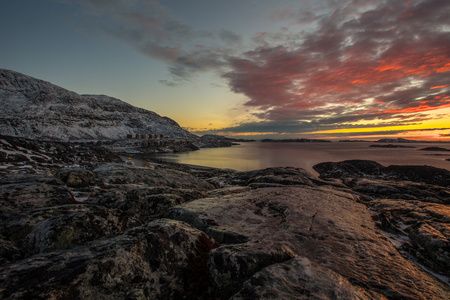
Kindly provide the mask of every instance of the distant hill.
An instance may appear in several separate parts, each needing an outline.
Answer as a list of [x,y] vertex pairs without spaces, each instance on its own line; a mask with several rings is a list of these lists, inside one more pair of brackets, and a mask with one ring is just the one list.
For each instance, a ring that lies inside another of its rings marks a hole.
[[[383,143],[412,143],[417,142],[419,141],[412,140],[408,140],[403,138],[389,139],[391,138],[386,138],[384,139],[380,139],[377,141],[374,142]],[[420,142],[422,142],[421,140]]]
[[44,81],[12,71],[0,69],[0,134],[35,139],[70,141],[68,140],[117,140],[126,138],[128,134],[162,134],[166,137],[192,140],[198,137],[181,128],[174,120],[159,115],[154,112],[135,107],[118,99],[103,95],[81,95]]
[[308,139],[302,138],[300,139],[264,139],[260,141],[263,142],[270,142],[289,143],[328,143],[332,142],[330,140],[318,139]]

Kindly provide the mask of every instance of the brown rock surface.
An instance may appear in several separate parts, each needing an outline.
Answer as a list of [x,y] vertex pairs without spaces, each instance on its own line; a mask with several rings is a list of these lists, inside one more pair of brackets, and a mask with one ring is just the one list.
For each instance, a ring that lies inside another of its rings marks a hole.
[[348,280],[336,273],[328,269],[314,263],[304,257],[299,257],[282,264],[278,264],[270,266],[254,274],[249,280],[245,282],[242,289],[230,299],[236,300],[241,299],[333,299],[387,299],[387,298],[375,292],[366,290],[357,286],[351,284]]
[[[357,289],[361,288],[381,294],[389,298],[420,299],[446,299],[449,295],[449,288],[402,257],[382,232],[377,229],[368,211],[364,205],[356,203],[352,195],[341,192],[336,192],[328,188],[285,187],[281,188],[263,188],[248,192],[215,198],[201,199],[172,208],[168,213],[170,217],[187,222],[198,229],[208,232],[216,238],[215,231],[228,232],[246,237],[249,243],[280,244],[291,249],[294,253],[342,276]],[[231,264],[223,266],[231,271],[237,268]],[[237,258],[229,261],[236,263]],[[295,298],[296,293],[289,296]],[[277,268],[283,268],[282,263]],[[241,288],[236,286],[236,292]]]
[[214,186],[188,173],[180,171],[163,168],[157,168],[153,169],[142,167],[131,166],[124,164],[103,164],[92,170],[103,184],[109,185],[120,184],[138,184],[153,187],[163,186],[173,188],[183,188],[190,189],[194,188],[200,191],[207,191],[215,188]]
[[439,273],[450,277],[450,209],[448,205],[412,200],[388,199],[381,199],[379,200],[374,200],[369,204],[374,213],[374,219],[378,221],[382,229],[392,233],[392,238],[397,240],[397,245],[399,250],[405,250],[415,257],[423,264]]
[[52,177],[42,175],[22,174],[6,174],[4,175],[0,175],[0,197],[2,212],[4,214],[23,212],[27,210],[65,204],[71,204],[74,200],[73,196],[69,189],[65,186],[63,182]]
[[207,282],[201,281],[198,272],[203,270],[206,259],[205,254],[216,246],[205,234],[181,222],[162,219],[149,223],[142,227],[137,227],[114,237],[102,239],[65,251],[36,255],[6,266],[0,269],[0,291],[3,299],[171,299],[179,299],[189,294],[203,296]]

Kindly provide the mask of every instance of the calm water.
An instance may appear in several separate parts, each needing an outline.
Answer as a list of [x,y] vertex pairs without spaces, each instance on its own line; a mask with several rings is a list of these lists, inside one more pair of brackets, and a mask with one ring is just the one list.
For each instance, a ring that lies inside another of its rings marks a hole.
[[291,166],[304,168],[313,174],[317,174],[311,167],[318,163],[330,161],[335,162],[352,159],[374,160],[383,165],[428,165],[443,168],[450,170],[450,161],[446,161],[450,156],[450,152],[419,151],[419,149],[433,146],[450,149],[450,144],[425,144],[421,143],[401,144],[417,148],[379,148],[369,147],[373,142],[345,142],[323,143],[271,143],[250,142],[227,148],[214,148],[182,153],[159,154],[155,156],[165,161],[212,167],[233,169],[241,171],[260,169],[278,166]]

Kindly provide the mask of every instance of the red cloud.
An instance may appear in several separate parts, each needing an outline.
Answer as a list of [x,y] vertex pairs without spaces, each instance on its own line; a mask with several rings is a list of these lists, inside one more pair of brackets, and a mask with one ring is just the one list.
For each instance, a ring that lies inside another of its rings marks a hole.
[[[245,105],[259,107],[267,110],[266,114],[258,115],[269,121],[294,120],[315,120],[345,116],[348,120],[352,115],[354,121],[379,117],[388,118],[396,115],[422,112],[450,106],[450,100],[446,89],[450,76],[450,35],[448,31],[448,15],[450,15],[450,1],[428,0],[403,2],[393,1],[356,16],[354,11],[347,7],[337,9],[321,19],[317,30],[307,36],[296,47],[283,45],[271,46],[266,42],[258,49],[245,53],[244,57],[235,58],[230,61],[231,70],[224,75],[233,91],[244,94],[250,99]],[[430,87],[437,90],[438,94],[430,95]]]
[[441,86],[435,86],[429,88],[431,89],[440,89],[445,87],[448,85],[439,85]]

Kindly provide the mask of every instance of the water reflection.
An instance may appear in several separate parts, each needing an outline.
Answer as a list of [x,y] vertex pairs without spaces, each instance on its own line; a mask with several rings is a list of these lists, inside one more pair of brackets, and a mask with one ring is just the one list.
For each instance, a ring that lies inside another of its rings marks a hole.
[[[314,174],[318,174],[311,167],[317,163],[329,161],[335,162],[352,159],[374,160],[386,166],[391,165],[428,165],[443,168],[450,170],[450,161],[445,161],[450,155],[443,152],[428,152],[418,150],[430,146],[430,144],[416,143],[406,144],[416,148],[379,148],[369,147],[375,143],[365,142],[305,143],[271,143],[250,142],[227,148],[220,148],[202,149],[198,151],[179,153],[160,154],[154,155],[159,159],[171,162],[221,168],[235,169],[241,171],[260,169],[278,166],[290,166],[303,168]],[[450,144],[441,144],[437,146],[449,149]]]

